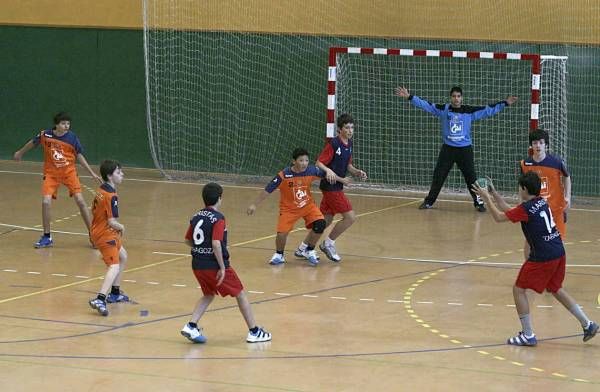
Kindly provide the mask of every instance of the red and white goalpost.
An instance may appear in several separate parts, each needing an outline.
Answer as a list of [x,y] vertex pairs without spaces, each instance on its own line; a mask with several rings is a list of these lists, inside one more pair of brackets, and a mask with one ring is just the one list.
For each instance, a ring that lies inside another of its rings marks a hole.
[[[475,123],[473,131],[476,162],[479,174],[493,177],[502,189],[513,185],[516,164],[527,152],[528,142],[526,130],[542,127],[551,131],[553,151],[566,156],[566,57],[500,52],[345,47],[331,47],[329,51],[327,115],[326,137],[334,137],[336,130],[335,117],[344,111],[353,114],[357,122],[355,159],[365,166],[374,182],[386,186],[414,189],[428,188],[441,139],[438,120],[412,107],[392,93],[395,87],[404,85],[413,93],[432,102],[441,103],[447,102],[450,88],[455,85],[463,86],[463,103],[469,105],[483,105],[501,100],[511,93],[520,97],[519,103],[492,118]],[[449,178],[446,191],[464,191],[463,179],[455,171]]]

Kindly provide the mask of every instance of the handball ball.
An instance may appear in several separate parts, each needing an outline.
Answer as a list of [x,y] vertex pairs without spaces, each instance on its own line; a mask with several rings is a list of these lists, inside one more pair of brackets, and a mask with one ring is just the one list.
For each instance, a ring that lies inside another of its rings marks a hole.
[[483,178],[478,178],[476,181],[477,185],[482,188],[488,190],[488,181],[487,179],[482,177]]

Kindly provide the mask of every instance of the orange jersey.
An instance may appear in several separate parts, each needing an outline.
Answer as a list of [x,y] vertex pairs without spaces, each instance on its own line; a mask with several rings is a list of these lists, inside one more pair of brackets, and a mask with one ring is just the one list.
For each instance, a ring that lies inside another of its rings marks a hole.
[[565,163],[561,158],[551,155],[547,155],[541,162],[536,162],[531,156],[520,162],[522,173],[533,171],[537,173],[541,180],[541,190],[540,195],[547,200],[553,215],[560,213],[565,209],[566,205],[564,194],[564,187],[561,177],[570,177]]
[[313,165],[309,165],[306,170],[300,173],[296,173],[289,167],[279,172],[265,188],[268,193],[272,193],[275,189],[280,188],[280,210],[285,211],[301,209],[307,205],[314,202],[311,192],[311,182],[325,177],[325,172]]
[[100,240],[119,238],[119,233],[109,226],[108,221],[111,218],[118,218],[118,197],[114,188],[105,182],[98,189],[92,205],[92,209],[93,219],[90,233],[92,240],[95,244]]
[[75,172],[75,164],[78,154],[82,153],[83,149],[76,135],[69,130],[61,136],[56,136],[53,130],[43,130],[32,139],[35,146],[42,145],[44,153],[44,174],[49,175],[61,175],[70,174]]

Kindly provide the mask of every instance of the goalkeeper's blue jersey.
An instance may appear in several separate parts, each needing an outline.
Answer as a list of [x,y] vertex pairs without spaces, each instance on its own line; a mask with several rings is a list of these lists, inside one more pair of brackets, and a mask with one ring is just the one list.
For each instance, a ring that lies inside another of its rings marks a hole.
[[429,113],[439,117],[442,128],[442,133],[443,143],[455,147],[466,147],[472,145],[471,133],[471,129],[473,121],[490,117],[502,111],[507,105],[506,101],[501,101],[491,105],[481,106],[469,106],[463,105],[458,108],[454,108],[449,104],[434,104],[422,99],[416,95],[411,95],[408,100],[415,106]]

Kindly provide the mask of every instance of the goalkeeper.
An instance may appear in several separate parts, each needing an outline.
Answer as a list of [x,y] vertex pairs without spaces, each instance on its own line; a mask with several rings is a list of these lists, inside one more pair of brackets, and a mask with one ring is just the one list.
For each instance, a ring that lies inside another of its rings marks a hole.
[[464,178],[468,189],[473,199],[475,208],[480,212],[485,212],[485,205],[479,196],[473,192],[471,188],[477,177],[475,170],[473,149],[471,137],[471,125],[473,121],[490,117],[500,112],[508,105],[514,104],[518,98],[514,96],[509,96],[504,100],[491,105],[481,106],[472,106],[462,105],[462,87],[455,86],[450,89],[450,103],[440,104],[434,104],[413,95],[404,87],[399,87],[394,90],[396,95],[407,99],[415,106],[439,118],[441,123],[443,143],[438,156],[429,193],[418,209],[428,209],[432,208],[451,169],[456,163]]

